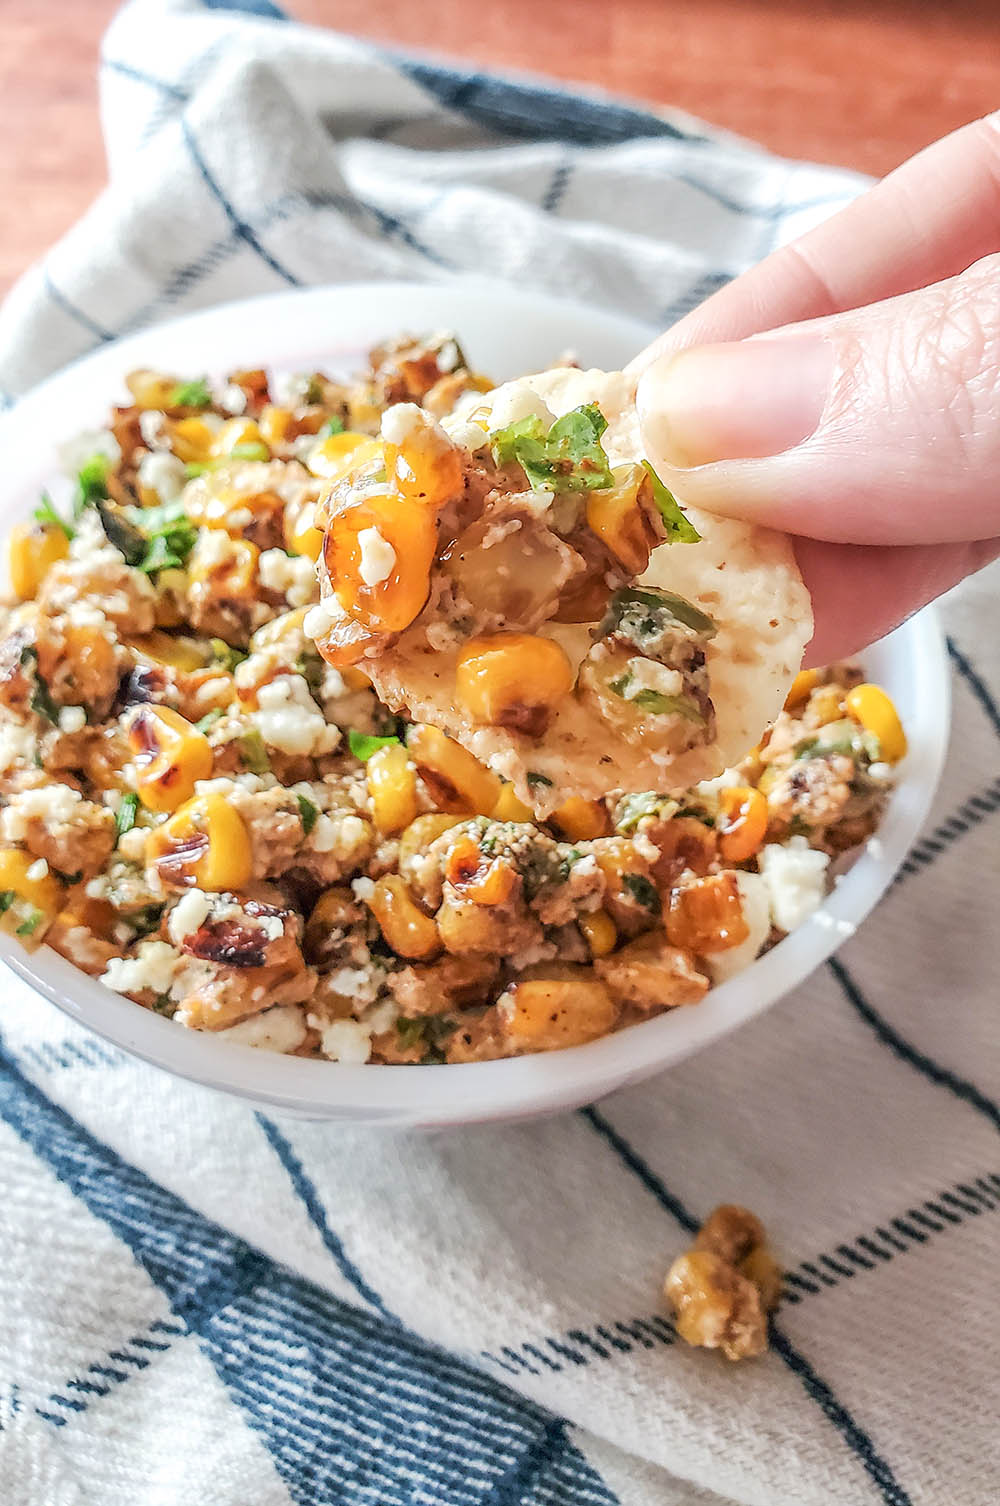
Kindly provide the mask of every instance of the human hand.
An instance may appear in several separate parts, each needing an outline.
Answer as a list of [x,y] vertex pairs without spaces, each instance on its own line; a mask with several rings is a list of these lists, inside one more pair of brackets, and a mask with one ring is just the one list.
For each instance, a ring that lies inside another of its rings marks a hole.
[[828,663],[875,640],[921,606],[1000,554],[1000,118],[999,112],[953,133],[916,156],[824,224],[771,256],[713,296],[656,341],[634,361],[645,452],[684,502],[792,532],[800,568],[813,596],[816,630],[805,663]]

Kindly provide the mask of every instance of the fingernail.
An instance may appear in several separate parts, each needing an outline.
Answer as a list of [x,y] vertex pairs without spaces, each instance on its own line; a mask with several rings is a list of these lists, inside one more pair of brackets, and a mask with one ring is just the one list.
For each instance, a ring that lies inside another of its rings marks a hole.
[[695,348],[661,360],[645,371],[638,384],[637,402],[644,444],[652,462],[683,470],[726,460],[758,458],[779,454],[805,441],[818,427],[828,399],[834,371],[834,348],[829,341],[810,335],[791,335],[779,338],[759,338]]

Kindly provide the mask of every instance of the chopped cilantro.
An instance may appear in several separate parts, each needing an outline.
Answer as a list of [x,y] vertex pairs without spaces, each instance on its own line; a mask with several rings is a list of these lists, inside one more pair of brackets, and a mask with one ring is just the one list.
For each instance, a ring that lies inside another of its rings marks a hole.
[[318,808],[311,799],[300,793],[296,795],[304,835],[308,836],[314,827],[319,814]]
[[635,831],[639,824],[644,818],[661,814],[665,805],[670,804],[664,796],[651,792],[624,795],[617,809],[615,822],[616,830],[623,834],[629,834]]
[[640,647],[654,644],[668,632],[676,632],[678,623],[703,639],[713,638],[718,628],[713,619],[684,598],[672,592],[658,589],[627,587],[615,591],[596,633],[598,639],[617,633]]
[[382,747],[399,744],[401,740],[397,735],[377,736],[365,734],[350,730],[348,734],[348,740],[350,751],[355,758],[364,763],[376,752]]
[[272,457],[269,447],[261,441],[253,441],[235,445],[225,458],[229,460],[252,461],[268,461]]
[[249,771],[255,774],[260,775],[270,772],[270,761],[262,735],[258,730],[253,729],[239,736],[238,743],[241,756]]
[[631,673],[627,673],[610,682],[608,688],[614,693],[638,708],[656,715],[678,715],[701,726],[705,726],[705,718],[694,703],[687,697],[680,695],[668,695],[650,688],[643,689],[633,696],[627,694],[634,677]]
[[195,728],[205,734],[223,717],[224,713],[221,708],[215,708],[196,721]]
[[314,406],[322,402],[323,396],[323,382],[320,373],[313,373],[308,378],[303,395],[303,400],[306,405]]
[[134,510],[131,518],[146,533],[147,547],[143,558],[137,567],[147,575],[166,568],[183,569],[197,540],[197,530],[186,517],[181,500],[177,500],[153,508]]
[[649,462],[644,460],[642,464],[652,483],[654,501],[664,523],[669,543],[683,542],[694,543],[700,541],[701,535],[683,512],[675,497],[662,482]]
[[178,384],[172,391],[169,398],[169,407],[190,407],[203,409],[211,405],[212,396],[206,380],[202,378],[192,380]]
[[0,914],[5,913],[15,901],[17,897],[16,892],[12,890],[5,890],[0,893]]
[[184,468],[187,479],[194,479],[214,468],[215,462],[186,462]]
[[137,937],[148,935],[159,927],[163,909],[163,905],[151,904],[132,912],[124,917],[125,921],[133,930]]
[[318,432],[318,438],[330,437],[341,433],[345,431],[345,425],[343,421],[339,416],[333,415],[324,423]]
[[109,496],[107,480],[110,462],[104,454],[95,454],[83,464],[77,475],[77,490],[73,506],[73,518],[78,519],[87,507]]
[[153,1011],[168,1018],[173,1018],[179,1005],[171,999],[168,993],[159,993],[153,1001],[152,1007]]
[[553,781],[543,774],[533,771],[527,771],[526,778],[529,787],[552,787]]
[[25,918],[16,928],[15,935],[25,937],[31,937],[44,920],[44,914],[42,910],[31,906]]
[[661,910],[661,899],[658,891],[650,879],[640,873],[623,873],[622,878],[622,883],[638,904],[653,914],[658,915]]
[[36,668],[35,673],[35,686],[30,697],[29,704],[31,710],[54,725],[58,725],[59,715],[59,707],[54,703],[46,681]]
[[608,458],[600,442],[601,437],[607,427],[607,421],[596,404],[585,404],[555,420],[546,434],[542,419],[532,414],[490,435],[494,458],[499,465],[515,462],[520,464],[533,489],[560,492],[610,488],[614,482]]
[[422,1042],[425,1028],[425,1019],[421,1017],[407,1017],[402,1015],[397,1017],[395,1025],[399,1047],[403,1050],[408,1050]]
[[123,796],[115,817],[116,844],[124,834],[132,830],[135,825],[139,803],[138,793],[130,792]]
[[214,661],[228,672],[233,673],[238,665],[246,660],[248,656],[246,652],[230,645],[220,638],[211,638],[210,643]]
[[75,529],[57,512],[48,493],[43,490],[39,505],[34,511],[33,516],[35,521],[43,526],[57,527],[63,532],[68,540],[72,540],[75,536]]
[[294,670],[304,678],[309,689],[312,694],[318,693],[322,685],[325,673],[325,664],[320,654],[313,650],[307,650],[298,657],[293,666]]

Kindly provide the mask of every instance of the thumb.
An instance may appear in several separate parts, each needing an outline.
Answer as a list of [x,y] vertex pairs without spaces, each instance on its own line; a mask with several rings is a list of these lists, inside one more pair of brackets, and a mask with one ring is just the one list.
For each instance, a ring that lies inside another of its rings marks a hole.
[[823,540],[869,544],[934,543],[988,538],[1000,533],[1000,256],[989,256],[955,278],[884,302],[735,342],[693,348],[655,363],[640,377],[637,399],[646,453],[667,484],[688,504]]

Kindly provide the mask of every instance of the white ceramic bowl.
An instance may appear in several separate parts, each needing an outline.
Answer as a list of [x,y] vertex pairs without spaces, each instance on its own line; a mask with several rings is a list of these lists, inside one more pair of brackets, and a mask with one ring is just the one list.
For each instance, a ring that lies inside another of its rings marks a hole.
[[[941,635],[935,616],[926,611],[864,655],[868,676],[886,687],[900,710],[911,745],[873,853],[863,852],[822,909],[834,924],[811,920],[744,972],[711,992],[697,1008],[678,1009],[583,1047],[502,1061],[445,1067],[349,1066],[271,1054],[180,1028],[105,989],[45,947],[30,956],[10,937],[0,934],[0,958],[59,1008],[113,1043],[163,1069],[286,1115],[377,1125],[427,1127],[533,1116],[586,1103],[671,1066],[762,1012],[801,981],[835,950],[846,929],[861,923],[890,882],[927,815],[944,760],[949,726],[949,679]],[[192,375],[259,363],[280,369],[350,368],[358,354],[383,336],[446,327],[459,333],[475,365],[502,380],[543,366],[571,348],[583,364],[616,368],[632,357],[652,332],[634,322],[487,282],[465,281],[446,286],[370,284],[290,292],[228,305],[147,331],[102,349],[50,379],[0,421],[5,481],[0,522],[3,531],[29,510],[57,467],[53,440],[100,423],[109,402],[121,399],[123,374],[134,367],[158,367]]]

